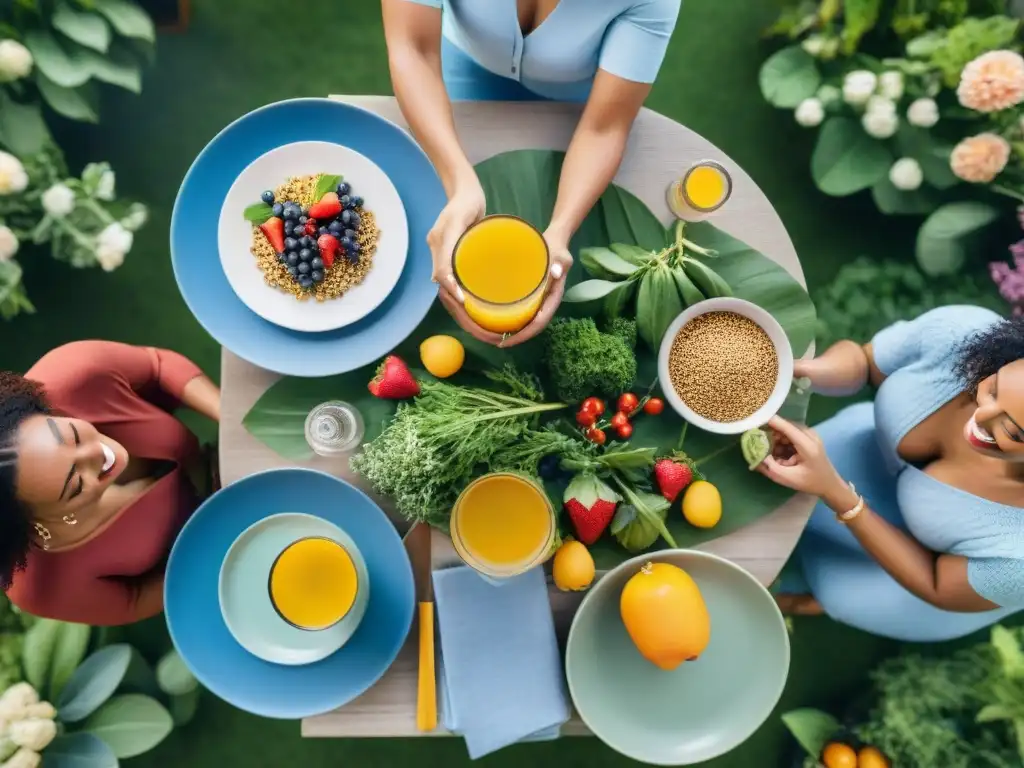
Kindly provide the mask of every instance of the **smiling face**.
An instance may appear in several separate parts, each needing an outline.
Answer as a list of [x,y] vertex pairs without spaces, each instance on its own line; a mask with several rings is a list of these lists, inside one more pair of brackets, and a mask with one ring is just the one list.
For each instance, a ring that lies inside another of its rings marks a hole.
[[964,437],[972,448],[986,455],[1009,461],[1024,462],[1024,360],[1018,360],[1002,367],[994,374],[982,380],[978,386],[976,398],[977,408],[965,426]]
[[34,415],[23,422],[17,431],[17,497],[31,508],[35,520],[44,523],[58,521],[94,504],[128,464],[128,453],[119,443],[101,434],[89,423],[81,420],[45,415]]

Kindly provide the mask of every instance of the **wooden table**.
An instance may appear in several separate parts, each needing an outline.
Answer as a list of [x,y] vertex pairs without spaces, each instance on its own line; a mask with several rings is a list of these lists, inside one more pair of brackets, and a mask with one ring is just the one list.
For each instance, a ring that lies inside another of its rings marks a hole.
[[[778,214],[755,183],[723,153],[696,133],[657,113],[643,109],[633,128],[625,157],[615,182],[638,196],[666,224],[672,218],[664,197],[668,184],[695,161],[711,159],[721,162],[731,173],[734,185],[731,202],[715,215],[715,224],[779,263],[801,284],[805,284],[797,255]],[[474,164],[503,151],[531,148],[565,149],[578,119],[580,106],[545,102],[522,103],[464,102],[454,104],[456,124],[469,158]],[[417,636],[415,627],[395,663],[378,684],[343,709],[302,721],[303,737],[385,737],[422,735],[415,728]],[[260,369],[223,350],[221,380],[223,399],[219,436],[221,476],[225,484],[266,469],[292,465],[248,433],[241,424],[242,418],[279,375]],[[815,500],[801,494],[753,524],[699,547],[742,565],[767,586],[777,577],[807,522]],[[365,108],[405,128],[406,124],[393,97],[338,96],[334,98]],[[552,589],[552,604],[558,630],[564,635],[581,597]],[[360,479],[349,472],[347,459],[314,458],[301,466],[323,470],[361,486]],[[456,560],[449,539],[434,532],[433,558],[437,566]],[[562,731],[567,734],[586,734],[586,727],[575,717]],[[398,524],[405,525],[385,499],[377,499]]]

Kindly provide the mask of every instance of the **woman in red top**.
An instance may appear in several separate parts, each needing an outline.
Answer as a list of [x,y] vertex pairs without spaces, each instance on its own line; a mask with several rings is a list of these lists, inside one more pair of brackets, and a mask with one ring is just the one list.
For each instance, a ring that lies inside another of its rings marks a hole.
[[13,603],[32,615],[95,625],[122,625],[150,617],[162,611],[164,565],[175,536],[200,500],[189,476],[201,463],[197,438],[169,412],[182,405],[219,421],[219,389],[191,362],[176,352],[103,341],[82,341],[65,345],[48,353],[23,376],[0,372],[0,583]]

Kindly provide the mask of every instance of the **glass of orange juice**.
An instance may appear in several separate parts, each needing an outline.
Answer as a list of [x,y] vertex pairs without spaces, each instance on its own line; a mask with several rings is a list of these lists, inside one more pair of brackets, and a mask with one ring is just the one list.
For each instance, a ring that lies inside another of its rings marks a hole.
[[306,537],[293,542],[278,555],[270,570],[269,585],[271,603],[282,619],[298,629],[315,631],[330,628],[345,618],[356,603],[361,589],[357,569],[351,554],[339,542],[323,537]]
[[525,220],[511,215],[498,214],[485,217],[468,229],[459,239],[453,252],[453,269],[456,279],[464,294],[466,312],[480,327],[495,333],[515,333],[528,324],[538,312],[544,297],[550,266],[550,254],[542,233]]
[[450,526],[452,542],[461,558],[478,572],[493,579],[502,579],[518,575],[544,562],[550,553],[556,536],[555,511],[542,486],[517,474],[499,472],[485,475],[473,481],[462,491],[452,511]]
[[719,209],[728,201],[732,191],[732,179],[726,168],[716,161],[706,160],[697,163],[686,172],[683,177],[670,185],[668,193],[668,205],[680,219],[687,209],[700,213],[710,213]]

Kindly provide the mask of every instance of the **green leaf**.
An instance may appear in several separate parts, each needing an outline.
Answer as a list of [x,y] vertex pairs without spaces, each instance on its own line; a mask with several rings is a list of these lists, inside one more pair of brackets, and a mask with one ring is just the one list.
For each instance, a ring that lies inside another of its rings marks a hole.
[[0,89],[0,144],[18,157],[25,158],[38,154],[50,139],[50,134],[37,104],[21,104],[10,99],[5,90]]
[[126,37],[139,39],[151,43],[155,41],[155,29],[151,19],[142,8],[128,0],[94,0],[94,6],[96,11],[104,16],[118,33]]
[[90,12],[77,9],[65,2],[59,2],[56,7],[51,19],[52,26],[68,38],[81,45],[100,53],[106,53],[111,42],[111,30],[103,18]]
[[88,625],[62,622],[50,619],[38,619],[25,635],[23,663],[27,680],[45,697],[56,698],[72,676],[84,656],[90,637],[91,629]]
[[653,256],[652,252],[638,246],[630,244],[616,243],[614,242],[609,245],[610,250],[624,260],[636,266],[645,266],[652,260]]
[[173,722],[170,714],[160,703],[150,697],[137,694],[118,695],[108,701],[85,722],[83,731],[95,735],[104,741],[118,758],[129,758],[145,753],[157,746],[172,730]]
[[816,759],[820,756],[826,744],[841,729],[841,725],[837,719],[831,715],[816,709],[806,708],[791,711],[782,715],[782,721],[797,741],[801,745],[808,755]]
[[64,88],[75,88],[86,83],[92,75],[90,69],[82,64],[78,57],[66,51],[51,33],[39,29],[31,31],[25,35],[24,42],[33,57],[37,74],[43,74],[48,81]]
[[931,133],[926,129],[910,125],[902,120],[896,136],[896,143],[901,156],[915,158],[921,166],[925,182],[938,189],[948,189],[962,182],[951,171],[950,161],[951,146],[937,142]]
[[992,704],[984,707],[979,711],[976,717],[976,722],[981,723],[987,723],[1013,719],[1014,714],[1007,706],[999,704]]
[[796,108],[804,99],[814,96],[821,83],[821,76],[814,58],[799,46],[795,45],[782,49],[767,59],[761,67],[759,81],[762,94],[769,103],[780,108]]
[[91,83],[87,83],[77,88],[70,88],[59,85],[48,79],[41,71],[36,71],[36,80],[39,90],[47,104],[56,112],[70,119],[75,120],[94,123],[98,122],[97,95]]
[[608,248],[593,247],[581,249],[579,255],[580,262],[588,272],[597,277],[609,277],[613,279],[631,277],[640,267],[625,260]]
[[343,179],[344,176],[332,174],[320,174],[315,187],[313,195],[313,200],[318,201],[326,194],[334,190]]
[[668,267],[664,263],[660,263],[645,273],[641,279],[637,299],[637,308],[636,319],[639,336],[644,340],[652,352],[657,355],[664,335],[672,321],[682,312],[683,306],[675,281]]
[[939,204],[938,197],[933,191],[922,185],[918,190],[908,191],[897,189],[886,176],[872,187],[872,195],[877,206],[881,212],[891,215],[926,215],[935,209]]
[[593,301],[604,298],[617,289],[622,286],[622,281],[591,279],[575,285],[565,293],[563,300],[572,303],[579,303]]
[[943,205],[931,214],[918,232],[916,246],[916,257],[923,272],[931,277],[953,274],[960,270],[967,259],[971,247],[986,228],[1000,217],[1000,210],[988,204],[971,201],[961,201]]
[[77,733],[65,733],[58,736],[46,747],[44,761],[45,768],[118,768],[119,763],[118,759],[104,741],[93,734],[79,732]]
[[856,52],[860,39],[875,26],[878,20],[881,7],[881,0],[843,0],[843,13],[844,23],[841,35],[843,52],[848,56]]
[[328,399],[345,401],[358,409],[362,415],[366,431],[364,442],[368,442],[380,434],[386,421],[390,419],[397,407],[396,401],[378,399],[369,393],[367,385],[374,375],[376,366],[370,366],[339,376],[320,378],[282,378],[265,392],[243,419],[243,424],[248,431],[283,457],[294,460],[305,460],[314,456],[306,441],[304,428],[306,416],[316,406]]
[[59,717],[63,722],[72,723],[83,720],[93,713],[114,694],[124,679],[133,656],[133,649],[127,644],[113,644],[105,647],[89,656],[77,669],[56,701]]
[[266,222],[273,214],[271,206],[263,202],[259,202],[248,206],[244,209],[243,214],[245,219],[257,225]]
[[893,161],[891,154],[884,144],[867,135],[858,122],[846,117],[832,117],[824,123],[818,135],[811,161],[812,177],[821,191],[832,196],[846,196],[871,187],[885,177]]
[[169,708],[174,724],[179,727],[187,724],[193,719],[196,712],[201,695],[201,689],[198,687],[189,692],[178,695],[172,696],[169,703]]
[[1024,676],[1024,650],[1014,634],[1009,630],[1000,625],[996,625],[992,628],[990,642],[999,657],[1003,673],[1007,677],[1013,679]]
[[664,226],[650,210],[633,194],[617,186],[610,186],[598,201],[598,207],[604,223],[608,241],[613,244],[623,243],[636,245],[646,250],[661,250],[666,244],[666,234]]
[[94,79],[112,85],[126,89],[134,93],[140,93],[142,88],[142,76],[141,67],[133,55],[123,45],[115,44],[107,55],[101,54],[87,49],[82,51],[79,56],[84,66],[89,68]]
[[187,694],[198,688],[198,681],[176,650],[172,649],[160,659],[157,665],[156,672],[157,680],[161,690],[168,695],[177,696]]
[[637,281],[624,281],[619,283],[619,287],[607,295],[604,300],[604,311],[607,317],[614,318],[627,315],[627,309],[636,292],[637,286]]

